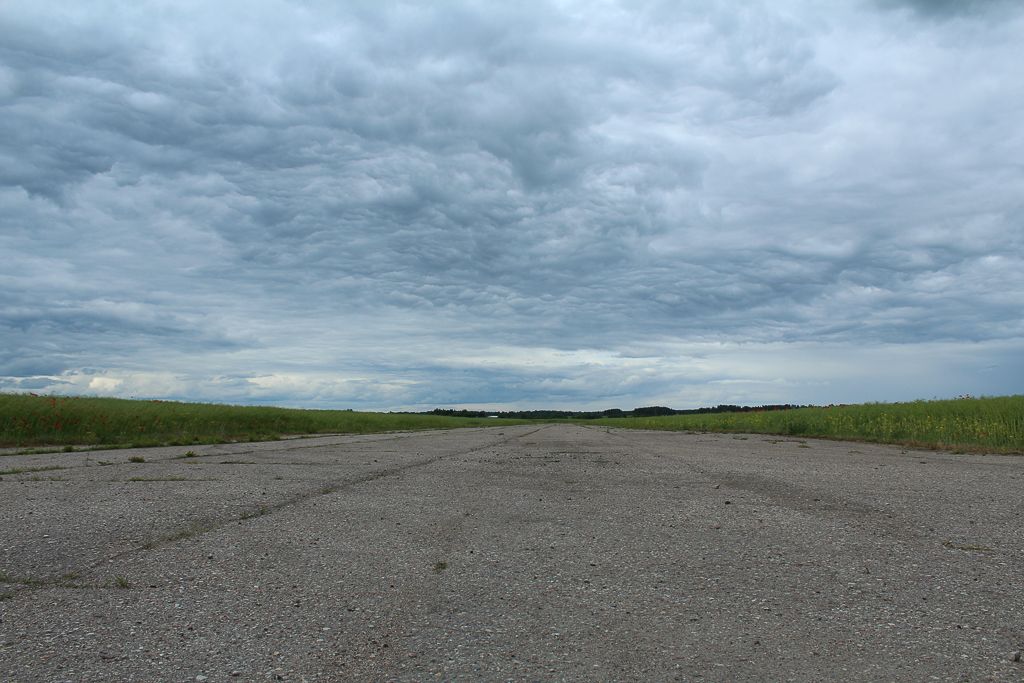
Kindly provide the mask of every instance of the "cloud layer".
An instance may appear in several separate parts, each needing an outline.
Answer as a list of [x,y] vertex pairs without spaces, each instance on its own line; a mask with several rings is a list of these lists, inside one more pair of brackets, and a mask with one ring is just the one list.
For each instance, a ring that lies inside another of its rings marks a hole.
[[429,6],[400,3],[6,3],[0,18],[0,240],[0,389],[129,395],[362,408],[472,406],[623,407],[659,402],[681,407],[720,402],[838,402],[1022,391],[1024,345],[1024,71],[1024,12],[1010,3],[927,3],[878,0],[811,9],[803,3],[530,3],[501,8],[478,2]]

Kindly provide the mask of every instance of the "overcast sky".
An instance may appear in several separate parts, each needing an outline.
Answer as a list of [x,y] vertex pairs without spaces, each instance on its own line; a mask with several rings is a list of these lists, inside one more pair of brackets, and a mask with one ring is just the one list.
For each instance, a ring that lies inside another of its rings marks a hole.
[[828,403],[1024,393],[1024,6],[1020,2],[937,0],[441,3],[273,1],[2,1],[0,11],[0,391],[65,393],[365,409],[484,407],[631,408],[655,403],[681,408],[722,403]]

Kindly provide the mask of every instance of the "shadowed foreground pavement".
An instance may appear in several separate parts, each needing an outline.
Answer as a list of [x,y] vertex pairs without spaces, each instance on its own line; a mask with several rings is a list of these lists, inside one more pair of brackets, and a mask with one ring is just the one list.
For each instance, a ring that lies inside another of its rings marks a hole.
[[60,466],[66,468],[2,475],[0,491],[0,681],[681,680],[1023,680],[1024,663],[1012,661],[1024,644],[1024,458],[903,451],[899,448],[773,437],[619,431],[566,425],[536,425],[426,433],[323,437],[256,444],[180,448],[1,457],[0,470]]

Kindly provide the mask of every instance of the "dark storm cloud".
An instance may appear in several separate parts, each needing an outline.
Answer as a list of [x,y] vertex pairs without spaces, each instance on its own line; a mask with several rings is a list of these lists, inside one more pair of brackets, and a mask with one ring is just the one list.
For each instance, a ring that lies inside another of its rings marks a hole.
[[[80,390],[300,403],[381,406],[555,401],[567,406],[607,400],[712,400],[734,390],[767,400],[795,400],[809,381],[794,364],[779,377],[740,361],[739,345],[760,345],[767,358],[806,343],[837,349],[878,345],[892,364],[900,344],[989,344],[1002,364],[1024,335],[1018,301],[1024,289],[1021,158],[1020,12],[1000,2],[943,9],[947,3],[849,3],[819,13],[797,4],[661,3],[586,5],[354,4],[272,2],[260,4],[10,3],[0,15],[0,247],[3,251],[0,374],[20,386],[46,375]],[[1003,21],[972,30],[921,16],[982,16],[997,4]]]
[[1013,3],[1009,0],[875,0],[880,6],[889,9],[908,8],[923,17],[938,19],[947,19],[953,17],[981,16],[994,14],[1006,10],[1012,9]]

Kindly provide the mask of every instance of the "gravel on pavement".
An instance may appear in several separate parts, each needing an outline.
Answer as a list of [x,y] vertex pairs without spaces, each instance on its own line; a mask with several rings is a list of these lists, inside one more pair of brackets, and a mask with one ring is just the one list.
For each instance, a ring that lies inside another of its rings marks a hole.
[[275,442],[0,457],[0,681],[271,681],[572,680],[787,681],[855,680],[1022,681],[1024,671],[1024,457],[914,451],[889,446],[768,436],[633,431],[564,424],[298,439]]

